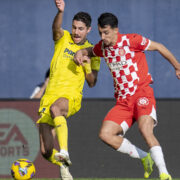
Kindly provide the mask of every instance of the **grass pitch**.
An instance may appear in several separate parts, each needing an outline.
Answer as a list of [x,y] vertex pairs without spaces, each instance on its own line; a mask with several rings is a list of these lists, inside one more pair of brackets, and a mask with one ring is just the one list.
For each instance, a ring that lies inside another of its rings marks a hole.
[[[146,179],[140,178],[74,178],[74,180],[144,180]],[[34,178],[31,180],[59,180],[59,178],[40,178],[36,179],[38,178]],[[2,180],[14,180],[11,178],[7,178],[9,179],[5,178],[0,178]],[[160,180],[157,178],[158,179],[155,178],[151,179],[147,179],[150,180]],[[173,178],[173,180],[180,180],[180,178]]]

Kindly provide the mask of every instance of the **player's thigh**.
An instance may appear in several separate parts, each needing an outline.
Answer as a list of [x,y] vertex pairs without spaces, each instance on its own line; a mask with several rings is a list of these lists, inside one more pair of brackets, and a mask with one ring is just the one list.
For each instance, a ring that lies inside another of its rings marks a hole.
[[144,138],[147,144],[150,148],[154,146],[158,146],[159,144],[159,143],[153,132],[154,126],[154,119],[150,116],[146,115],[142,115],[144,116],[139,117],[138,122],[137,120],[138,124],[139,130]]
[[129,128],[133,125],[134,122],[133,117],[133,111],[128,106],[124,105],[115,105],[107,114],[103,121],[103,123],[107,121],[111,121],[117,124],[122,127],[123,132],[121,133],[125,134]]
[[118,134],[121,134],[123,130],[121,126],[115,122],[106,120],[107,121],[103,121],[100,131],[99,135],[101,136],[99,137],[106,136],[110,137]]
[[145,138],[145,136],[149,136],[153,134],[154,122],[154,120],[151,116],[147,115],[143,115],[139,117],[137,123],[138,123],[138,127],[140,131],[143,135]]
[[54,118],[55,117],[60,116],[64,116],[66,117],[68,113],[69,105],[69,99],[65,97],[59,97],[50,107],[51,116]]

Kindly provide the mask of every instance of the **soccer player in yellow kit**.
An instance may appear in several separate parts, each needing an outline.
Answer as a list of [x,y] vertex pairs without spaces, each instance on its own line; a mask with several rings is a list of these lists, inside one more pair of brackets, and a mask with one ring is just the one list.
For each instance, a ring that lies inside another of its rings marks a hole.
[[[72,22],[72,34],[65,30],[61,27],[65,5],[64,0],[55,0],[55,2],[58,12],[54,19],[52,28],[53,32],[53,38],[55,42],[54,55],[51,62],[50,68],[50,72],[49,81],[44,95],[41,100],[40,105],[39,112],[42,117],[38,120],[39,126],[41,152],[44,158],[51,162],[60,166],[61,179],[66,180],[71,180],[73,179],[69,171],[68,166],[72,164],[69,157],[68,148],[68,129],[66,119],[70,116],[76,113],[81,107],[82,94],[82,90],[84,85],[85,79],[90,87],[93,87],[96,83],[98,71],[100,67],[100,58],[96,57],[90,60],[87,56],[87,61],[84,66],[79,66],[74,63],[73,59],[75,52],[81,49],[92,46],[86,38],[91,29],[91,18],[89,14],[84,12],[80,12],[75,15]],[[58,151],[54,148],[54,144],[53,142],[55,134],[54,133],[54,128],[58,139],[60,151]]]

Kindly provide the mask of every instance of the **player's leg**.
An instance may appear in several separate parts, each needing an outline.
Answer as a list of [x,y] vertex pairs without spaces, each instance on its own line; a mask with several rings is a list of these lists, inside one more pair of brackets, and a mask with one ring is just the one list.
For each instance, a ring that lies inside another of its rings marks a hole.
[[64,180],[73,180],[72,176],[69,171],[68,167],[55,159],[55,154],[59,152],[55,149],[54,148],[54,141],[55,135],[53,127],[49,125],[44,123],[40,123],[39,126],[40,142],[41,152],[44,158],[51,162],[52,163],[57,165],[60,166],[60,171],[61,179]]
[[[127,110],[124,105],[123,105],[122,109],[120,105],[117,105],[111,109],[105,118],[102,125],[99,136],[105,143],[109,145],[113,148],[122,153],[126,153],[127,154],[131,157],[141,159],[141,161],[144,161],[144,158],[151,166],[152,168],[152,160],[149,153],[146,152],[132,144],[129,140],[123,137],[123,136],[126,132],[131,126],[133,123],[131,114],[128,107]],[[146,172],[145,174],[145,178],[147,178],[150,176],[147,177]],[[122,117],[123,114],[123,119]],[[143,165],[144,167],[144,162]]]
[[158,141],[153,132],[154,127],[157,123],[156,110],[156,102],[154,96],[153,91],[151,87],[147,86],[142,89],[139,95],[141,95],[136,99],[135,108],[135,114],[138,124],[139,129],[146,142],[150,149],[150,152],[151,156],[159,170],[160,177],[162,180],[167,179],[171,180],[171,177],[168,172],[166,166],[163,153],[160,145]]
[[[53,137],[52,130],[55,126],[54,117],[52,119],[52,113],[51,115],[50,108],[52,107],[53,101],[54,103],[57,99],[57,96],[52,96],[54,95],[48,96],[47,95],[42,97],[40,104],[39,113],[41,114],[41,118],[36,122],[40,124],[40,141],[42,142],[41,145],[42,148],[41,149],[44,156],[47,157],[49,157],[49,154],[55,154],[56,152],[57,151],[53,150]],[[43,149],[44,147],[46,148],[43,153]],[[45,152],[45,151],[45,150],[50,152],[49,153]],[[45,143],[47,144],[44,144]],[[45,156],[44,154],[45,153]]]
[[54,141],[53,132],[52,132],[54,127],[53,127],[48,124],[44,123],[40,123],[39,126],[40,145],[41,153],[43,157],[54,164],[61,166],[62,163],[61,163],[56,160],[55,161],[54,155],[57,151],[58,152],[55,148],[54,150]]
[[145,116],[141,116],[138,120],[138,126],[141,133],[144,138],[150,149],[150,152],[151,156],[155,163],[158,168],[159,172],[160,178],[162,180],[168,179],[171,180],[171,176],[169,174],[167,170],[166,165],[163,154],[162,149],[158,141],[153,132],[154,126],[154,120],[151,116],[143,115]]
[[99,136],[102,141],[109,145],[116,150],[122,153],[125,153],[134,158],[143,158],[147,156],[147,153],[134,145],[126,138],[125,138],[119,134],[123,134],[123,130],[121,126],[118,124],[112,121],[104,121],[100,130]]
[[[56,135],[54,127],[55,126],[49,110],[51,105],[57,98],[56,96],[46,96],[48,95],[42,97],[40,104],[39,113],[41,114],[41,118],[37,121],[37,123],[42,124],[46,124],[46,126],[40,126],[40,140],[41,150],[43,154],[47,159],[49,161],[52,163],[57,165],[60,166],[60,175],[62,180],[73,180],[72,175],[70,174],[68,166],[60,162],[55,159],[55,154],[59,152],[55,149],[53,148],[52,150],[53,144],[53,140],[54,140]],[[45,149],[50,149],[49,152],[52,152],[50,156],[50,153],[44,153],[46,152]],[[49,141],[51,143],[48,143]],[[47,138],[47,142],[46,140]],[[45,143],[46,141],[47,143]],[[44,145],[48,145],[46,146]],[[49,145],[49,148],[48,146]]]
[[68,131],[67,122],[65,117],[67,116],[68,112],[68,110],[69,100],[65,98],[59,98],[51,105],[50,109],[51,115],[54,121],[56,133],[58,138],[58,142],[60,147],[60,152],[59,152],[55,154],[55,158],[63,162],[63,161],[69,165],[71,165],[72,164],[69,158],[68,147]]

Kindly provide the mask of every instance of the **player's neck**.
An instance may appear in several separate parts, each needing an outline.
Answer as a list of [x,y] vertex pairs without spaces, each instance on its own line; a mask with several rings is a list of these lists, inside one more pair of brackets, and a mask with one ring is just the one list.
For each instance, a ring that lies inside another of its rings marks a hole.
[[77,45],[83,45],[87,39],[86,38],[81,41],[82,42],[77,43]]

